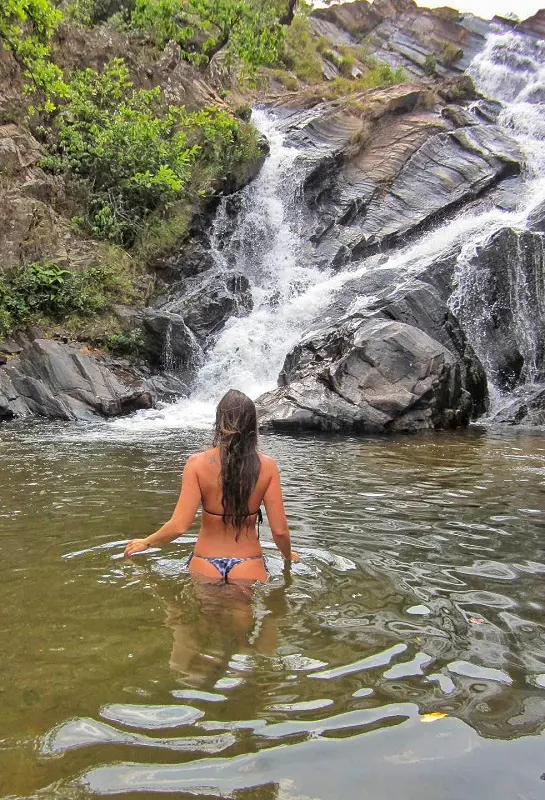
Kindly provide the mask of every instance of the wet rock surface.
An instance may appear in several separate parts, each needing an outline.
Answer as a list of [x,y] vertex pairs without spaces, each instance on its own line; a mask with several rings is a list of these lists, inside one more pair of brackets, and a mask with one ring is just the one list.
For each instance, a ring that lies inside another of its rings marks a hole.
[[304,149],[299,167],[302,173],[303,196],[307,207],[309,239],[314,246],[319,264],[338,266],[400,244],[457,211],[460,207],[490,191],[519,172],[524,158],[517,143],[504,128],[484,120],[462,105],[452,105],[424,87],[405,85],[365,92],[340,102],[318,103],[313,107],[300,112],[289,110],[283,124],[288,142]]
[[114,371],[105,361],[94,358],[87,349],[46,339],[37,339],[27,345],[17,357],[0,367],[0,421],[32,415],[65,420],[88,419],[94,416],[111,417],[153,407],[156,398],[145,382],[127,370]]
[[228,319],[234,316],[244,316],[252,310],[253,302],[249,279],[239,272],[229,270],[221,271],[210,270],[197,281],[184,284],[184,288],[178,292],[175,284],[172,288],[174,298],[167,301],[163,307],[172,313],[182,316],[186,324],[196,336],[203,347],[221,331]]
[[453,355],[437,341],[410,325],[377,317],[366,319],[354,314],[340,324],[314,333],[297,346],[287,357],[281,380],[286,384],[262,396],[258,402],[260,426],[265,429],[290,430],[352,431],[362,433],[407,432],[466,425],[471,415],[472,403],[469,394],[463,389],[459,367]]

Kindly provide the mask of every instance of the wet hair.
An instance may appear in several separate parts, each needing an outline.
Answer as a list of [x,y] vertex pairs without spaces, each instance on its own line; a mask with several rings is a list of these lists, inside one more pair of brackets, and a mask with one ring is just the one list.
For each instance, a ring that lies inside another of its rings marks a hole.
[[258,480],[261,464],[257,451],[257,415],[255,405],[252,400],[240,391],[230,389],[223,397],[217,405],[214,441],[214,445],[220,449],[223,517],[224,524],[234,527],[236,540],[250,515],[249,500]]

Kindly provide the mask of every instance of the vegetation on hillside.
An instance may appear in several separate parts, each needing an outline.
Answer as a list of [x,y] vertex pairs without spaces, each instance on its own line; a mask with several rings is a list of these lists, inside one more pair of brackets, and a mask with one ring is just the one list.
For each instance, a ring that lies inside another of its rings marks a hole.
[[[227,99],[237,77],[257,83],[262,68],[267,82],[272,76],[291,89],[323,83],[324,58],[337,68],[341,76],[323,85],[323,97],[333,97],[401,82],[405,74],[366,56],[365,48],[335,47],[325,38],[314,35],[304,0],[4,0],[0,7],[0,44],[11,52],[21,67],[32,100],[30,125],[46,150],[41,165],[48,172],[62,176],[77,213],[72,224],[88,237],[109,241],[114,257],[102,268],[91,266],[77,274],[52,263],[34,263],[0,276],[0,335],[37,320],[53,322],[92,315],[131,298],[133,275],[125,268],[124,251],[130,250],[135,264],[150,262],[158,250],[166,251],[183,237],[201,199],[221,191],[227,181],[236,184],[260,155],[257,134],[249,122],[249,105],[231,109],[227,104],[192,110],[167,102],[160,87],[145,90],[136,86],[125,61],[115,58],[100,69],[62,70],[62,52],[57,48],[55,36],[61,21],[80,26],[106,25],[126,33],[136,50],[157,55],[170,40],[179,44],[179,56],[207,74],[209,62],[219,55],[230,81],[220,93]],[[130,350],[134,343],[112,342],[112,348]],[[444,59],[455,58],[458,54],[444,52]]]
[[126,64],[116,58],[99,73],[91,69],[75,72],[69,84],[66,101],[45,131],[49,154],[41,164],[48,169],[76,179],[84,188],[88,211],[85,221],[91,234],[131,247],[150,213],[164,213],[184,195],[190,183],[202,194],[221,182],[223,175],[232,174],[247,160],[257,156],[257,139],[253,128],[221,109],[211,107],[190,113],[183,107],[166,106],[158,87],[152,90],[137,90],[132,83]]

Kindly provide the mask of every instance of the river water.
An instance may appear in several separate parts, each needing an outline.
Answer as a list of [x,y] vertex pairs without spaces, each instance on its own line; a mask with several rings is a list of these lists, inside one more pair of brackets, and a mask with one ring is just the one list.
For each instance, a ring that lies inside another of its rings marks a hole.
[[[128,560],[121,558],[125,540],[151,532],[171,515],[187,455],[209,445],[212,410],[222,392],[233,385],[255,396],[273,386],[284,357],[343,284],[367,270],[365,262],[339,274],[317,271],[306,249],[297,208],[297,156],[270,119],[260,116],[271,142],[271,154],[257,180],[243,193],[238,223],[230,242],[221,233],[223,207],[215,223],[217,268],[242,267],[252,283],[254,312],[229,322],[202,365],[193,395],[176,404],[109,423],[10,425],[0,429],[0,797],[72,800],[104,796],[149,798],[232,797],[236,800],[412,800],[544,800],[545,784],[545,440],[542,433],[497,432],[476,426],[464,432],[386,439],[264,435],[261,448],[279,461],[294,544],[302,562],[285,575],[266,526],[263,535],[271,581],[250,594],[233,587],[195,587],[185,567],[198,527],[170,547]],[[499,123],[509,127],[527,155],[519,208],[458,216],[390,258],[402,277],[465,242],[467,252],[505,225],[524,231],[528,214],[545,197],[544,116],[545,47],[505,34],[492,37],[471,70],[480,87],[506,103]],[[458,287],[452,302],[483,362],[487,360],[461,249]],[[534,343],[524,314],[519,327],[531,366]]]
[[263,533],[271,580],[253,594],[195,587],[184,567],[193,536],[129,561],[121,558],[124,540],[152,531],[171,514],[181,469],[188,454],[208,444],[209,430],[127,432],[113,426],[43,425],[0,428],[0,676],[0,796],[12,798],[82,798],[112,795],[141,797],[232,797],[242,800],[309,800],[407,798],[543,800],[545,763],[545,556],[544,543],[545,441],[542,436],[495,434],[476,427],[464,432],[392,439],[262,437],[261,448],[279,460],[294,543],[303,561],[285,576],[266,527]]

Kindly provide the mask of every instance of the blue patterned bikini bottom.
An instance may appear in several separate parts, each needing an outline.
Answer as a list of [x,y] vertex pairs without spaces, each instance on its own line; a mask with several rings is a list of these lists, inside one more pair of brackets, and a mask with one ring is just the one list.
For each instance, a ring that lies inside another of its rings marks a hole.
[[261,555],[244,558],[222,557],[204,557],[193,554],[189,557],[188,566],[194,556],[195,557],[208,562],[215,567],[223,580],[227,582],[229,573],[233,568],[246,561],[260,559],[264,558]]

